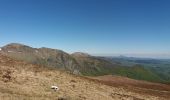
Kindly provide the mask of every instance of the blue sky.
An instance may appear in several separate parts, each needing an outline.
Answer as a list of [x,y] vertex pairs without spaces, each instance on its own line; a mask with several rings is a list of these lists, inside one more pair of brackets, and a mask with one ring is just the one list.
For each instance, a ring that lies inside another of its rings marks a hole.
[[144,55],[157,55],[170,56],[170,1],[168,0],[0,0],[0,46],[13,42],[21,43],[35,47],[47,47],[61,49],[67,52],[71,53],[77,51],[88,52],[86,53],[101,55],[127,54]]

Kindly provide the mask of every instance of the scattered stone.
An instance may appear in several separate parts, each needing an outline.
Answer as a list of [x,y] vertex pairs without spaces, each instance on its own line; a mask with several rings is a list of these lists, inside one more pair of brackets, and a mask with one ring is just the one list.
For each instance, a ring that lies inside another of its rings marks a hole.
[[60,89],[56,86],[51,86],[51,89],[55,90],[53,91],[58,91]]

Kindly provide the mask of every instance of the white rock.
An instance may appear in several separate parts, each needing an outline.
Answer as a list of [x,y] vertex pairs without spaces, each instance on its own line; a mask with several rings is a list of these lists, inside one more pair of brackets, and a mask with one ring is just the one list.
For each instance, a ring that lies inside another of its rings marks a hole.
[[52,89],[56,90],[55,91],[60,89],[56,86],[51,86],[51,90]]

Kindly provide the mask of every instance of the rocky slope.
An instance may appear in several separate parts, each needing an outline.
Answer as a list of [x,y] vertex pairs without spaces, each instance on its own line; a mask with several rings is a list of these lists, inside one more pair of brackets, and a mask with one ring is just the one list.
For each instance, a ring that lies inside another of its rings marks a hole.
[[90,55],[78,52],[70,55],[67,53],[60,50],[47,48],[34,48],[24,45],[16,43],[12,43],[0,48],[2,49],[1,52],[2,53],[8,56],[16,59],[25,61],[29,63],[41,65],[61,69],[67,70],[72,72],[73,73],[77,74],[92,75],[102,75],[111,73],[112,69],[116,66],[112,64],[107,61],[99,59],[95,57],[90,56]]
[[73,53],[71,56],[78,62],[79,66],[81,66],[80,72],[81,71],[83,75],[94,76],[109,74],[112,74],[114,69],[115,68],[120,66],[111,63],[105,60],[99,59],[96,57],[91,56],[87,54],[81,53]]
[[[131,89],[128,90],[120,87],[115,87],[104,85],[104,84],[94,80],[92,80],[88,78],[78,76],[67,73],[63,71],[60,71],[48,68],[49,67],[44,67],[26,63],[21,61],[14,60],[10,58],[5,56],[0,53],[0,99],[3,100],[56,100],[144,100],[166,100],[167,98],[159,96],[155,96],[148,94],[144,94],[131,91]],[[59,87],[59,91],[56,92],[50,89],[52,85],[56,85]]]
[[16,43],[12,43],[0,48],[2,49],[1,52],[2,53],[8,56],[16,59],[25,61],[29,63],[41,65],[50,67],[62,69],[66,69],[72,72],[76,72],[79,73],[77,68],[79,67],[76,61],[75,61],[73,57],[72,57],[68,54],[60,50],[47,48],[43,47],[44,48],[34,48],[21,44]]

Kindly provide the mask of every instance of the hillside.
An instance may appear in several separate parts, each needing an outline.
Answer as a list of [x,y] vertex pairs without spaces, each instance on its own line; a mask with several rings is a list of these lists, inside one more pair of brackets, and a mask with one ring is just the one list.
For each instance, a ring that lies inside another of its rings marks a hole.
[[[166,98],[164,97],[159,96],[161,95],[156,96],[148,94],[137,93],[120,87],[114,87],[105,85],[101,82],[97,82],[88,78],[78,76],[70,74],[66,72],[52,69],[45,67],[25,63],[21,61],[14,60],[1,54],[0,55],[0,99],[3,100],[28,100],[33,99],[44,100],[125,100],[129,99],[130,100],[140,100],[144,99],[153,100],[158,100],[162,99],[166,100]],[[49,88],[53,85],[57,85],[59,87],[59,91],[55,92]]]
[[123,64],[105,59],[103,59],[99,57],[92,56],[88,54],[84,53],[78,52],[71,54],[69,54],[61,50],[48,48],[43,47],[41,48],[32,48],[32,47],[21,44],[15,43],[11,43],[1,48],[0,52],[5,55],[15,59],[24,61],[30,63],[48,67],[63,70],[65,70],[77,75],[94,76],[110,75],[110,74],[114,75],[118,75],[127,77],[140,80],[145,80],[155,82],[166,82],[164,78],[160,77],[160,75],[151,71],[148,69],[144,68],[144,67],[139,65],[135,65],[132,67],[126,66]]
[[110,75],[104,75],[106,76],[91,77],[89,78],[97,80],[107,85],[115,87],[124,87],[124,88],[137,93],[148,94],[152,95],[159,96],[166,98],[170,98],[169,95],[170,97],[170,85],[168,84],[155,83],[144,81],[136,80],[125,77]]
[[68,54],[67,53],[60,50],[48,48],[43,47],[41,48],[32,48],[32,47],[21,44],[16,43],[12,43],[7,45],[3,47],[2,48],[1,53],[2,53],[8,56],[16,59],[25,61],[29,63],[41,65],[49,67],[61,69],[65,69],[70,71],[74,73],[75,72],[80,73],[78,72],[77,71],[78,65],[76,61]]
[[125,66],[132,67],[136,65],[141,66],[157,76],[159,76],[156,78],[158,79],[158,77],[162,80],[161,82],[168,82],[169,84],[170,80],[170,59],[159,59],[145,58],[141,58],[129,57],[121,56],[119,57],[100,57],[100,58],[108,61],[114,63],[116,62],[117,64]]
[[101,75],[112,74],[114,66],[115,67],[120,67],[105,60],[100,59],[96,57],[94,57],[84,53],[77,52],[71,55],[67,53],[60,50],[48,48],[42,47],[44,48],[34,48],[21,44],[15,43],[11,43],[1,48],[1,53],[3,53],[3,54],[13,58],[16,59],[28,62],[29,63],[36,64],[53,68],[66,70],[71,72],[72,73],[76,74],[96,76]]
[[81,67],[80,72],[82,72],[83,75],[90,76],[97,76],[101,75],[112,74],[115,67],[120,67],[117,65],[115,65],[107,61],[100,59],[99,59],[96,57],[90,56],[86,54],[80,53],[75,53],[73,54],[72,55],[72,56],[78,63]]
[[155,73],[149,70],[148,70],[140,65],[135,65],[131,67],[119,67],[115,68],[114,72],[113,70],[113,75],[117,75],[126,77],[139,80],[144,80],[154,82],[167,82],[165,81]]

